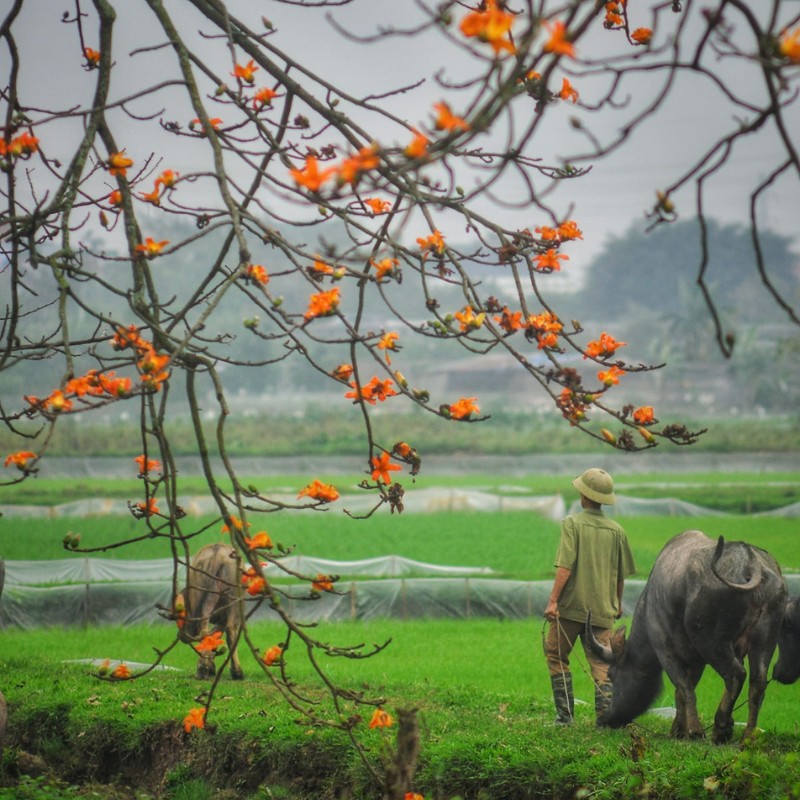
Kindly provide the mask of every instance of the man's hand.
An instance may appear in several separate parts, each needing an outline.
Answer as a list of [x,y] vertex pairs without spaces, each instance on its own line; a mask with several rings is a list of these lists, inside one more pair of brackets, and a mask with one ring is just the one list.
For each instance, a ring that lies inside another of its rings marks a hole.
[[544,617],[549,621],[553,622],[557,620],[559,615],[556,601],[551,599],[548,603],[544,612]]

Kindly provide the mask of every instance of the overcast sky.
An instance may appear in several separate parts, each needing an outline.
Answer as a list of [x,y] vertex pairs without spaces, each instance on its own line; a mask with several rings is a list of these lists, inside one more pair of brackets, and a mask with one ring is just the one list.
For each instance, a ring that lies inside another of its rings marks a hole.
[[[710,136],[729,130],[737,123],[709,82],[695,76],[678,83],[664,109],[644,124],[631,142],[615,155],[596,164],[588,176],[568,184],[555,196],[564,212],[574,203],[573,215],[584,232],[584,242],[570,245],[571,265],[578,269],[599,251],[607,237],[644,220],[644,211],[654,204],[656,190],[667,185],[710,145]],[[324,9],[303,9],[273,1],[239,0],[231,4],[260,31],[262,14],[276,25],[270,42],[300,62],[357,95],[426,80],[420,89],[384,100],[386,107],[415,126],[429,121],[431,105],[442,97],[442,89],[430,75],[443,64],[449,77],[459,77],[460,55],[452,48],[445,51],[436,33],[418,39],[399,36],[368,46],[343,39],[326,20]],[[93,76],[81,69],[76,52],[74,31],[66,31],[59,17],[72,3],[55,4],[50,0],[26,0],[16,33],[23,58],[23,86],[37,92],[22,101],[57,109],[86,103],[93,87]],[[749,191],[773,169],[776,139],[769,131],[738,147],[730,164],[708,186],[707,206],[710,215],[727,222],[747,222]],[[114,72],[114,93],[119,96],[164,76],[165,51],[137,54],[133,74],[122,71],[122,56],[137,46],[157,44],[146,3],[127,0],[116,3],[119,19],[115,35],[121,65]],[[575,137],[569,118],[578,117],[600,138],[612,137],[631,112],[624,110],[599,114],[563,102],[547,109],[549,124],[537,141],[543,155],[572,156],[587,149]],[[348,6],[330,9],[342,26],[361,36],[376,32],[376,25],[406,27],[419,17],[417,4],[411,0],[357,0]],[[800,202],[796,174],[776,185],[761,209],[766,223],[776,231],[794,237],[800,254],[797,219]],[[190,112],[175,91],[167,91],[135,108],[140,113],[152,113],[164,107],[164,119],[180,118]],[[528,208],[492,212],[512,226],[531,227],[546,222]],[[730,76],[738,93],[758,92],[761,83],[756,70],[731,69]],[[184,173],[192,170],[192,149],[183,139],[178,147],[166,156],[164,164]],[[176,20],[209,30],[185,1],[173,0],[164,4]],[[683,219],[694,216],[693,190],[685,190],[673,198]],[[604,31],[599,17],[591,41],[606,46],[613,36],[622,48],[621,33]],[[631,83],[631,89],[651,97],[656,78],[651,75]],[[125,142],[130,155],[143,159],[152,141]],[[592,101],[592,83],[587,77],[572,80],[588,104]],[[87,45],[97,45],[96,27],[88,21],[85,28]],[[800,129],[800,116],[795,108],[791,130],[796,138]],[[227,56],[222,43],[208,46],[221,59]],[[665,14],[662,38],[674,21]],[[41,129],[43,138],[53,132],[53,125]],[[786,15],[799,4],[786,1]],[[634,24],[649,25],[649,18],[641,17]],[[683,2],[689,13],[696,13],[691,2]],[[767,9],[770,4],[761,1],[752,7]],[[1,63],[5,73],[8,61],[4,51]]]

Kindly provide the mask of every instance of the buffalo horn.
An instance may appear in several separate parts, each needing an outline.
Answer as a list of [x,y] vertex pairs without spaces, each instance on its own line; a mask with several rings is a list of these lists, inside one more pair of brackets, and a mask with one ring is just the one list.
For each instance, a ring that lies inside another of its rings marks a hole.
[[761,570],[753,552],[749,545],[745,545],[748,551],[748,566],[754,566],[751,578],[744,583],[732,582],[721,574],[717,568],[717,563],[722,555],[725,544],[723,536],[719,536],[714,555],[712,559],[711,568],[714,575],[729,588],[740,591],[749,591],[754,589],[760,585],[762,577]]
[[591,620],[591,608],[588,612],[585,628],[585,637],[591,651],[599,658],[605,662],[610,664],[614,662],[614,655],[610,647],[606,646],[599,642],[593,632]]

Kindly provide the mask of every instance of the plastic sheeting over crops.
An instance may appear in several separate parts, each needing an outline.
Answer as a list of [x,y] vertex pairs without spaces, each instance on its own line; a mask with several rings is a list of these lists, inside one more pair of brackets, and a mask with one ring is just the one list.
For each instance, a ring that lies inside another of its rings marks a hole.
[[[450,488],[431,488],[408,491],[404,498],[404,513],[431,513],[461,511],[492,512],[529,511],[557,521],[565,515],[565,503],[560,495],[545,496],[497,494],[488,492]],[[50,507],[40,506],[10,505],[1,507],[5,518],[80,517],[103,515],[130,515],[130,509],[126,501],[106,498],[94,498],[81,500]],[[178,503],[189,515],[209,515],[219,513],[213,498],[201,496],[178,497]],[[336,505],[355,514],[368,512],[375,504],[375,495],[364,492],[358,494],[342,495]],[[271,500],[291,506],[297,504],[297,494],[270,494]]]
[[[453,618],[494,617],[503,620],[542,616],[552,585],[552,581],[512,581],[487,577],[488,569],[435,566],[391,556],[362,562],[334,562],[321,559],[306,558],[294,565],[299,571],[335,573],[344,576],[336,585],[336,592],[310,593],[307,584],[285,584],[280,587],[289,597],[283,600],[283,607],[299,622],[384,618]],[[172,564],[170,560],[127,562],[98,559],[74,559],[58,578],[81,581],[70,585],[47,586],[26,585],[26,581],[55,580],[60,562],[7,562],[7,581],[0,605],[0,626],[34,627],[148,623],[163,623],[158,607],[172,607]],[[645,582],[631,579],[625,583],[624,614],[631,614]],[[355,576],[357,569],[389,570],[378,574],[424,574],[428,577],[386,577],[375,580],[346,580]],[[248,598],[247,613],[255,620],[278,619],[268,605]],[[786,576],[791,592],[800,593],[800,576]]]
[[[449,618],[489,617],[515,619],[542,615],[552,583],[541,581],[526,582],[477,578],[441,578],[391,578],[336,583],[337,593],[310,594],[307,583],[281,587],[292,597],[281,603],[296,621],[309,622],[383,618],[409,619],[442,617]],[[14,584],[6,586],[0,605],[0,625],[30,629],[43,626],[122,625],[163,622],[157,607],[171,607],[172,585],[163,581],[121,583],[92,583],[43,588]],[[264,603],[248,599],[245,604],[251,620],[277,619],[276,614]],[[633,580],[626,588],[626,604],[634,603],[640,589]]]
[[[520,511],[535,513],[554,521],[559,521],[568,513],[573,513],[581,508],[579,502],[574,500],[568,510],[562,495],[541,496],[537,495],[489,492],[472,489],[442,488],[431,488],[408,491],[404,498],[404,513],[437,513],[463,511],[498,513]],[[130,508],[125,500],[106,498],[93,498],[52,506],[5,505],[0,508],[5,518],[53,518],[110,515],[130,515]],[[618,494],[613,516],[721,516],[726,513],[674,498],[645,499]],[[178,503],[189,515],[213,515],[219,512],[211,496],[179,497]],[[340,496],[337,506],[355,514],[367,513],[375,504],[375,496],[365,493]],[[753,516],[800,517],[800,502]],[[297,503],[296,494],[272,494],[271,499],[291,506]],[[285,513],[292,513],[292,508],[287,508]]]

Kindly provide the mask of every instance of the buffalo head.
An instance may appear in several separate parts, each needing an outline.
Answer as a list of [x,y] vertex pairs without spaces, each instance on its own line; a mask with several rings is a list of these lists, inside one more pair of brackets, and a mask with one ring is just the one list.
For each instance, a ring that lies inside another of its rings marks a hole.
[[773,678],[777,681],[784,684],[792,684],[800,678],[800,597],[793,597],[787,603],[778,640],[779,657],[773,669]]
[[638,651],[632,639],[630,644],[626,638],[625,626],[618,627],[611,636],[610,646],[606,646],[597,639],[591,624],[591,610],[589,612],[585,628],[585,640],[589,648],[595,655],[609,664],[609,679],[612,684],[612,698],[609,707],[597,720],[599,726],[617,728],[626,725],[649,708],[662,689],[661,669],[659,664]]

